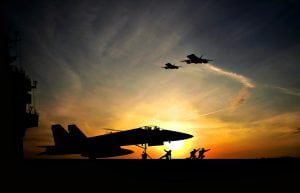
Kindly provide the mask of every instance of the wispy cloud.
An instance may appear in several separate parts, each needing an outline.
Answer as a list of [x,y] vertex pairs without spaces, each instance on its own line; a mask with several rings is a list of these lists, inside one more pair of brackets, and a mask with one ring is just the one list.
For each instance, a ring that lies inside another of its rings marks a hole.
[[264,85],[265,87],[273,89],[278,91],[284,94],[295,96],[300,97],[300,92],[299,90],[295,90],[288,88],[280,87],[278,86]]

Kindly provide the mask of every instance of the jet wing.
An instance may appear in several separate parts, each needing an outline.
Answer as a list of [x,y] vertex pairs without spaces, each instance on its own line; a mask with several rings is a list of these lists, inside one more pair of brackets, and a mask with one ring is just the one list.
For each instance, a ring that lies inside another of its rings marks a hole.
[[83,157],[98,158],[112,157],[117,156],[127,155],[133,153],[134,151],[128,149],[120,148],[121,147],[109,148],[110,147],[102,149],[101,149],[97,151],[86,151],[81,154]]
[[59,124],[55,124],[57,125],[52,125],[52,132],[54,140],[54,145],[44,145],[39,147],[45,148],[45,151],[38,154],[39,155],[56,155],[77,154],[81,154],[81,156],[93,158],[104,157],[109,157],[125,155],[133,153],[133,150],[124,149],[115,143],[105,144],[105,140],[99,143],[95,143],[87,137],[84,134],[76,125],[68,125],[68,132]]

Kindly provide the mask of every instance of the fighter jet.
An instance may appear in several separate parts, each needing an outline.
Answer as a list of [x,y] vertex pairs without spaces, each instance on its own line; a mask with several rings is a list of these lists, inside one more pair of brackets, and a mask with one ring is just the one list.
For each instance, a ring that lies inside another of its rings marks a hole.
[[192,55],[187,55],[187,58],[189,58],[188,60],[184,60],[180,62],[186,62],[187,64],[196,63],[194,64],[203,63],[208,63],[209,61],[213,61],[213,60],[202,58],[203,55],[200,56],[202,57],[198,57],[194,54],[190,54]]
[[54,140],[54,145],[39,146],[47,149],[43,152],[38,155],[56,155],[75,154],[79,154],[84,157],[87,157],[91,159],[118,156],[125,155],[133,153],[133,150],[121,148],[121,146],[134,145],[143,148],[145,154],[146,153],[147,145],[150,146],[164,145],[164,142],[167,142],[187,139],[193,137],[192,135],[175,131],[168,130],[162,129],[157,126],[144,126],[132,129],[105,134],[92,137],[88,137],[74,124],[68,126],[68,131],[66,131],[60,124],[56,124],[51,127]]
[[161,68],[170,69],[178,69],[179,67],[183,67],[181,66],[177,66],[170,63],[166,63],[164,67]]

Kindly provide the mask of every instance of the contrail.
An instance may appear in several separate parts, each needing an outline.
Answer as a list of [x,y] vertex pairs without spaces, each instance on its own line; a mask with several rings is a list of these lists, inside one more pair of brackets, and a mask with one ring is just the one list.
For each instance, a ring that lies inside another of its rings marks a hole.
[[208,70],[208,71],[216,73],[230,78],[237,81],[243,85],[243,86],[236,97],[234,97],[230,103],[229,108],[225,108],[202,115],[199,116],[204,116],[216,113],[227,109],[231,109],[233,111],[242,104],[245,100],[249,98],[250,94],[250,89],[254,88],[255,86],[253,82],[251,80],[244,76],[236,73],[234,72],[227,71],[217,67],[210,64],[205,64],[203,68]]
[[239,82],[245,86],[246,87],[250,88],[254,88],[255,86],[250,79],[247,78],[241,75],[234,72],[226,71],[220,68],[214,66],[210,64],[205,64],[205,68],[209,70],[210,71],[214,72],[218,74],[223,75],[227,77],[231,78]]
[[300,128],[297,128],[295,132],[294,130],[294,134],[299,134],[300,132]]
[[248,87],[243,87],[239,92],[237,96],[233,98],[230,104],[230,108],[232,112],[233,111],[237,109],[245,100],[249,98],[250,94],[250,88]]
[[289,95],[296,96],[300,97],[300,93],[299,90],[294,90],[287,88],[277,86],[265,85],[264,86],[268,88],[274,89],[282,93]]
[[234,72],[226,71],[220,68],[214,66],[210,64],[206,64],[206,69],[207,69],[211,71],[225,76],[233,79],[239,82],[243,85],[243,87],[239,92],[237,96],[233,98],[230,104],[229,108],[233,111],[237,109],[245,100],[249,98],[250,94],[250,89],[255,87],[254,83],[252,83],[252,81],[246,77],[241,75]]
[[224,108],[211,112],[208,113],[197,115],[201,117],[202,116],[206,116],[217,113],[223,111],[224,111],[228,109],[230,108]]

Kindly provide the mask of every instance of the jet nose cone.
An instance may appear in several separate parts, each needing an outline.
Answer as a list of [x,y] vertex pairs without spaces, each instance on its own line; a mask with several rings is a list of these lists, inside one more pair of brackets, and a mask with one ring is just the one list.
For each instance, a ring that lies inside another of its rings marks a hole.
[[194,136],[186,133],[185,133],[174,131],[163,130],[162,132],[163,136],[162,134],[164,140],[167,141],[171,141],[182,140],[186,139],[191,138]]
[[193,137],[194,136],[186,133],[184,133],[178,132],[176,136],[177,140],[181,140],[188,139]]
[[187,134],[183,134],[184,136],[183,135],[184,139],[192,138],[193,136],[194,135]]

